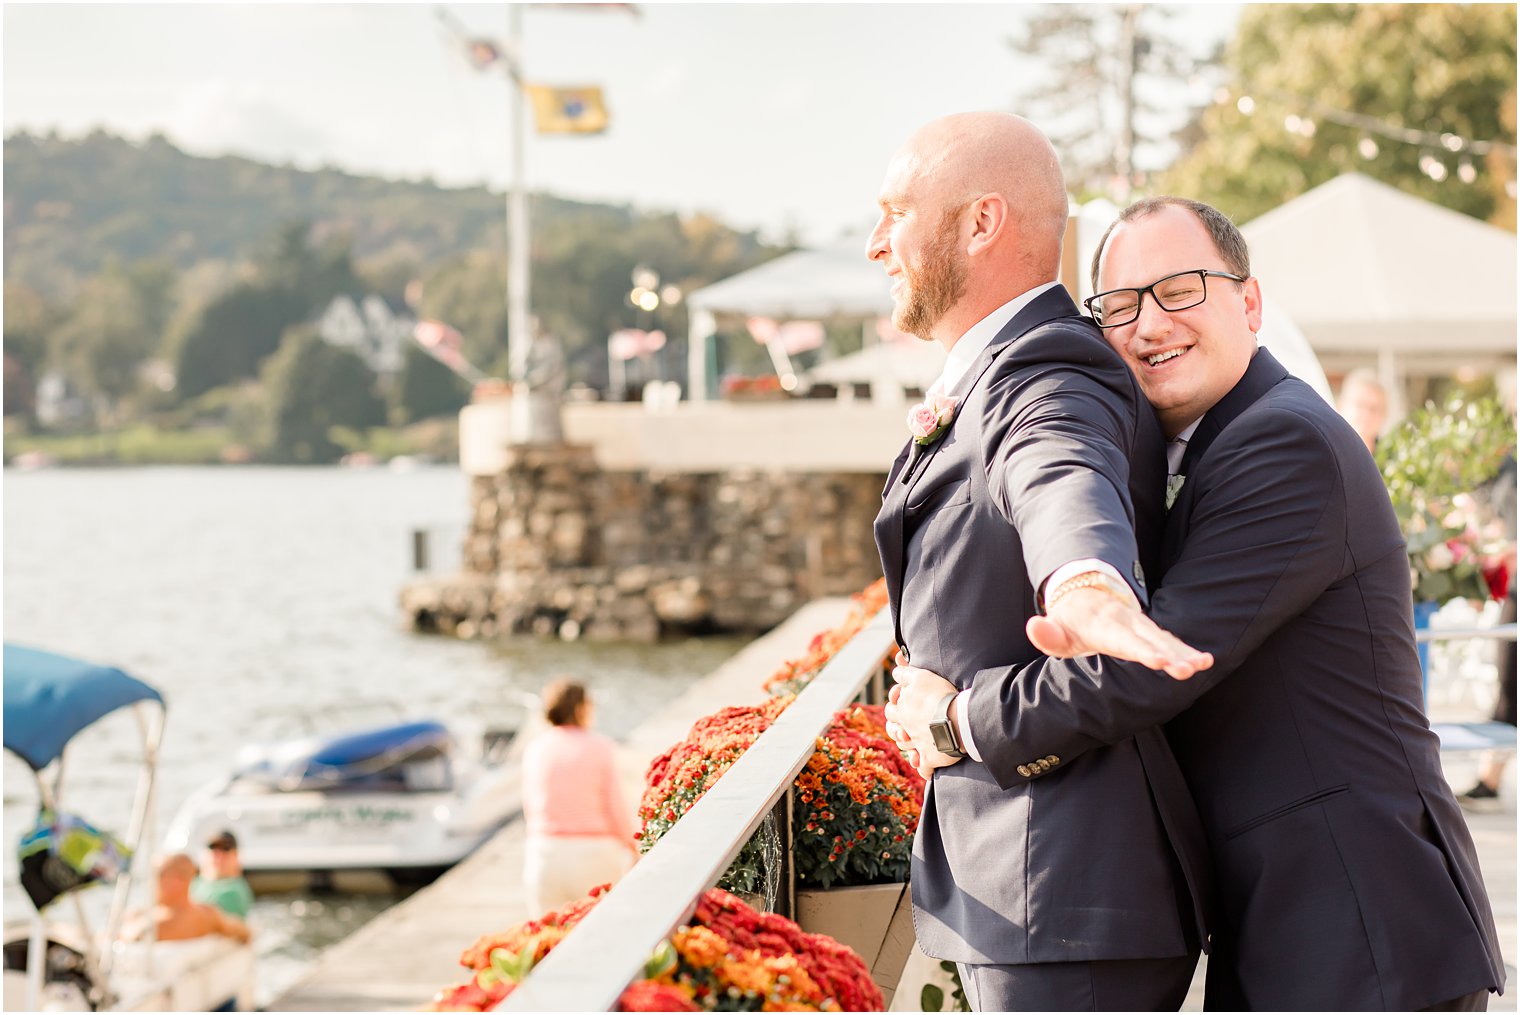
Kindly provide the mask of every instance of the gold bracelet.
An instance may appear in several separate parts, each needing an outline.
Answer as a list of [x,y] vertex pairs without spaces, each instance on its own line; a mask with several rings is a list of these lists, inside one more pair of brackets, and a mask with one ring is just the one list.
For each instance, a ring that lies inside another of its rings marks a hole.
[[1065,595],[1082,588],[1096,588],[1131,606],[1136,605],[1137,601],[1132,591],[1122,582],[1103,572],[1089,571],[1073,577],[1062,582],[1046,597],[1044,611],[1047,615],[1052,607]]

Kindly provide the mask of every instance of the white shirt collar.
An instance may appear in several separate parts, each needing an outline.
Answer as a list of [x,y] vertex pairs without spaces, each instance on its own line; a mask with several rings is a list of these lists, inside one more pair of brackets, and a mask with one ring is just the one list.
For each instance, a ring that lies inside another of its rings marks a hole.
[[939,394],[952,390],[992,340],[1015,315],[1037,297],[1061,283],[1052,281],[1023,293],[994,310],[964,333],[949,351],[942,373],[928,391]]

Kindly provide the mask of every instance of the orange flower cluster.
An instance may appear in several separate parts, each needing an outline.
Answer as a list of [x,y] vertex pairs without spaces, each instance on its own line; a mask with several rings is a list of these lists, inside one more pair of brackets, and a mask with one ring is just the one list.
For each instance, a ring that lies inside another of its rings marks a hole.
[[[619,1011],[880,1011],[884,1002],[860,957],[830,937],[805,933],[790,920],[754,910],[727,892],[713,888],[699,899],[691,923],[677,930],[646,964],[645,978],[630,985],[619,998]],[[486,935],[465,951],[460,962],[475,972],[469,982],[438,992],[430,1011],[484,1011],[503,1000],[532,966],[595,904],[605,887],[572,906],[497,935]]]
[[[865,884],[906,880],[925,782],[905,761],[887,736],[882,706],[856,706],[841,710],[817,742],[817,751],[794,783],[793,863],[799,885],[826,887],[836,884]],[[703,795],[794,699],[790,694],[759,706],[731,707],[697,721],[687,739],[668,750],[651,764],[639,813],[644,823],[638,837],[646,851]],[[763,884],[763,864],[758,836],[744,846],[720,884],[736,892],[755,893]]]
[[[765,691],[774,694],[796,694],[811,681],[830,659],[873,618],[889,602],[885,578],[878,580],[852,597],[852,609],[844,622],[836,628],[820,633],[813,638],[804,656],[784,663],[764,684]],[[886,664],[890,665],[895,649],[887,655]]]
[[[652,760],[646,774],[646,788],[638,812],[643,823],[638,835],[641,849],[646,851],[674,825],[791,703],[795,696],[769,698],[762,706],[732,706],[698,720],[686,738]],[[736,892],[755,893],[761,886],[763,871],[760,839],[755,836],[744,846],[720,884]]]
[[818,739],[818,749],[794,785],[793,863],[799,886],[857,885],[907,880],[910,865],[912,840],[918,824],[925,787],[924,779],[910,767],[885,732],[884,707],[857,705],[837,713],[829,729]]

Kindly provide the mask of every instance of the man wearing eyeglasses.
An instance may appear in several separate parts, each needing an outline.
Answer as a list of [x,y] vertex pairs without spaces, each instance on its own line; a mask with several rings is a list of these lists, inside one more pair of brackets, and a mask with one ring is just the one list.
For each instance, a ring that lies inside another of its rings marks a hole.
[[[1164,197],[1131,205],[1105,235],[1094,261],[1093,317],[1136,375],[1170,442],[1161,585],[1151,599],[1151,620],[1216,659],[1214,665],[1185,681],[1092,652],[1132,658],[1110,632],[1139,609],[1127,601],[1065,598],[1027,625],[1032,643],[1052,656],[1078,657],[979,671],[963,705],[966,738],[998,784],[1007,787],[1044,776],[1027,761],[1051,753],[1067,758],[1162,722],[1201,814],[1216,874],[1206,1005],[1211,1010],[1482,1010],[1505,974],[1472,839],[1441,772],[1436,738],[1425,720],[1403,540],[1377,468],[1360,438],[1328,404],[1257,345],[1262,299],[1241,234],[1222,213],[1196,202]],[[912,708],[945,692],[946,682],[924,669],[901,667],[898,700]],[[953,762],[919,752],[925,768]]]

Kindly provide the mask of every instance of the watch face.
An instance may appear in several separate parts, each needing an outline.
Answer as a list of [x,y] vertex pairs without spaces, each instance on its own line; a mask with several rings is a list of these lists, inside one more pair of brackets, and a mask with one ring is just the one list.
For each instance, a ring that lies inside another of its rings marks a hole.
[[936,749],[945,753],[952,753],[957,750],[948,721],[940,722],[931,722],[929,727]]

